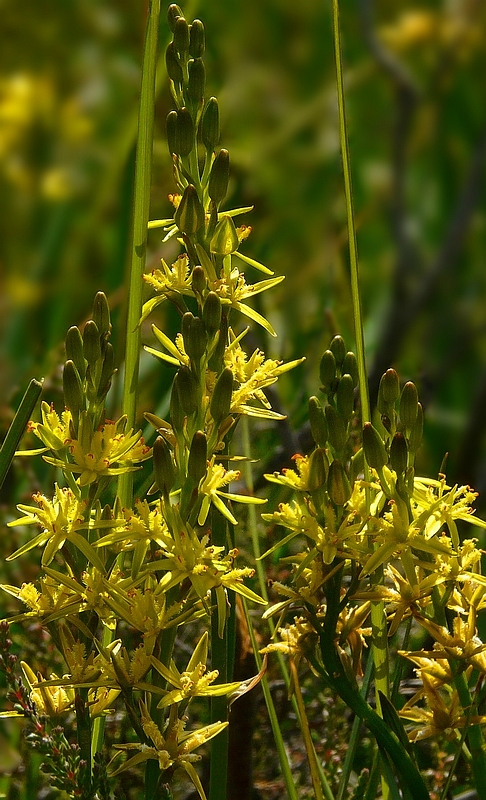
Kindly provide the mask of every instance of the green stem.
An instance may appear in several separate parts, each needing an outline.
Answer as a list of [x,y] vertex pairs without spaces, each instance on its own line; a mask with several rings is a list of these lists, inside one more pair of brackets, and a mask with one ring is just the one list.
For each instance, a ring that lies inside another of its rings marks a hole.
[[22,399],[18,409],[10,426],[0,449],[0,488],[2,486],[10,466],[23,433],[42,391],[42,382],[32,379]]
[[[468,729],[467,735],[467,739],[472,758],[471,766],[474,781],[477,792],[480,798],[486,797],[486,755],[484,749],[484,739],[482,733],[481,726],[477,724],[471,724]],[[457,664],[452,658],[449,662],[453,676],[456,689],[465,714],[471,713],[471,708],[473,717],[475,710],[467,682],[464,673],[458,669]]]
[[[122,413],[127,415],[127,429],[134,428],[136,420],[136,406],[141,336],[139,324],[142,310],[143,290],[142,276],[145,264],[148,230],[153,142],[155,90],[160,4],[160,0],[149,0],[148,16],[142,68],[141,97],[140,103],[136,155],[134,189],[134,204],[131,260],[129,273],[124,384],[122,402]],[[125,473],[120,476],[118,483],[118,494],[123,506],[129,507],[132,501],[133,473]]]

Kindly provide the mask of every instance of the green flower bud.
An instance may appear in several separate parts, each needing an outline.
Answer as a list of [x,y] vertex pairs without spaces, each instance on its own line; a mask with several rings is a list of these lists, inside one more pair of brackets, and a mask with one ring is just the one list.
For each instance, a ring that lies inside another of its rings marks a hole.
[[406,439],[401,432],[396,432],[392,440],[390,446],[390,462],[391,466],[399,476],[403,475],[407,470],[408,456],[408,451]]
[[393,369],[388,369],[382,376],[380,381],[377,406],[380,414],[388,414],[390,409],[398,399],[400,392],[399,380],[397,372]]
[[337,453],[342,453],[346,447],[347,441],[347,427],[344,421],[333,406],[327,405],[325,408],[325,414],[328,426],[329,436],[328,434],[329,441],[333,449]]
[[350,479],[353,484],[364,471],[364,453],[362,447],[351,457],[350,472]]
[[358,386],[359,381],[359,377],[357,361],[355,354],[351,351],[348,351],[345,356],[345,357],[341,366],[341,371],[343,375],[348,374],[352,376],[353,382],[353,387]]
[[211,97],[208,101],[201,120],[201,138],[204,145],[208,151],[212,152],[219,143],[220,137],[219,106],[216,97]]
[[189,235],[193,235],[204,225],[205,219],[204,210],[198,196],[197,191],[193,185],[189,184],[185,190],[182,198],[174,216],[174,220],[180,231]]
[[197,363],[201,358],[205,351],[207,343],[207,336],[205,327],[202,319],[194,316],[190,311],[183,315],[182,322],[182,332],[185,350],[190,359]]
[[229,179],[229,152],[225,149],[221,149],[215,158],[212,166],[209,179],[208,190],[209,196],[218,206],[225,197],[227,192]]
[[399,410],[399,414],[401,426],[406,429],[411,429],[414,425],[417,418],[418,410],[418,393],[415,384],[409,380],[404,386],[400,397]]
[[200,431],[196,431],[192,440],[189,454],[187,471],[190,478],[197,484],[206,475],[207,467],[207,438],[204,432]]
[[338,383],[336,395],[336,404],[338,412],[346,423],[349,421],[353,413],[354,407],[354,385],[353,378],[348,374],[343,374]]
[[212,372],[219,373],[222,368],[225,351],[228,339],[228,322],[226,314],[222,313],[218,339],[216,346],[208,362],[208,367]]
[[189,25],[183,16],[179,16],[174,20],[173,37],[173,41],[175,49],[181,55],[185,53],[189,50],[190,37],[189,32]]
[[177,389],[181,406],[185,416],[190,416],[196,412],[198,408],[199,402],[196,379],[189,368],[185,366],[181,366],[176,376],[177,382]]
[[207,281],[203,267],[199,265],[194,267],[192,274],[191,284],[193,292],[196,294],[202,294],[206,290],[207,286]]
[[309,469],[307,486],[307,490],[311,493],[316,492],[326,484],[328,472],[328,467],[327,458],[323,449],[322,448],[318,448],[312,452],[309,458]]
[[172,155],[178,152],[179,147],[178,142],[178,116],[177,111],[173,110],[169,112],[166,121],[166,135],[169,152]]
[[221,321],[222,311],[221,301],[219,295],[212,291],[207,294],[203,309],[202,316],[205,328],[208,334],[212,335],[219,330]]
[[184,107],[177,111],[177,129],[176,144],[177,148],[176,152],[181,156],[188,156],[193,149],[195,141],[193,119],[188,109]]
[[424,417],[422,405],[418,402],[417,407],[417,416],[414,424],[411,428],[408,441],[410,452],[416,453],[422,444],[423,433]]
[[346,355],[346,349],[344,339],[340,335],[336,335],[332,340],[329,349],[333,352],[337,365],[341,366],[343,362]]
[[190,55],[194,58],[200,58],[204,55],[205,47],[205,38],[204,25],[201,20],[195,19],[190,26],[190,42],[189,49]]
[[115,362],[114,349],[110,342],[106,342],[102,370],[99,382],[98,396],[101,398],[107,394],[111,385],[111,380],[115,370]]
[[383,440],[378,432],[370,422],[366,422],[363,428],[363,447],[366,459],[369,466],[377,471],[381,471],[388,462],[388,458]]
[[173,42],[171,42],[166,49],[166,65],[168,77],[176,84],[181,84],[183,81],[183,71],[178,59]]
[[239,242],[234,223],[232,219],[229,215],[222,215],[214,231],[210,244],[210,252],[223,256],[229,255],[237,250]]
[[63,393],[65,406],[71,411],[74,418],[77,418],[79,414],[85,407],[85,398],[83,390],[83,385],[81,379],[74,363],[72,360],[67,360],[64,366],[63,373]]
[[90,451],[93,435],[93,427],[91,417],[86,410],[82,410],[79,416],[78,439],[82,449],[86,453]]
[[325,389],[330,388],[335,380],[336,374],[336,361],[334,355],[331,350],[326,350],[321,358],[319,372],[321,383]]
[[351,489],[349,481],[344,468],[339,460],[335,459],[330,464],[327,484],[329,497],[336,506],[344,506],[351,496]]
[[155,482],[160,491],[167,496],[174,485],[176,476],[174,464],[171,452],[168,444],[164,437],[159,436],[154,443],[153,450],[153,462]]
[[201,58],[197,58],[188,62],[188,73],[187,98],[197,103],[202,103],[204,99],[205,84],[206,78],[204,63]]
[[233,385],[233,374],[231,368],[225,367],[219,376],[216,382],[211,400],[210,407],[211,415],[217,426],[229,415],[231,404]]
[[183,12],[179,5],[175,4],[171,4],[168,8],[168,24],[171,31],[174,32],[174,28],[176,20],[180,17],[183,17]]
[[172,385],[170,401],[170,420],[172,428],[176,432],[182,431],[184,422],[185,414],[179,390],[179,373],[176,373]]
[[65,342],[65,346],[67,359],[73,361],[81,378],[84,379],[86,371],[86,365],[84,356],[83,341],[79,328],[73,326],[67,331]]
[[101,353],[100,336],[98,328],[94,320],[88,320],[84,328],[83,335],[83,348],[84,356],[89,365],[91,366],[97,363],[101,358]]
[[110,311],[106,295],[102,292],[98,292],[95,297],[92,317],[98,328],[99,333],[101,337],[111,332]]
[[321,448],[325,447],[328,437],[328,427],[326,418],[320,402],[316,396],[312,396],[309,400],[308,406],[309,412],[309,420],[312,436],[317,446]]

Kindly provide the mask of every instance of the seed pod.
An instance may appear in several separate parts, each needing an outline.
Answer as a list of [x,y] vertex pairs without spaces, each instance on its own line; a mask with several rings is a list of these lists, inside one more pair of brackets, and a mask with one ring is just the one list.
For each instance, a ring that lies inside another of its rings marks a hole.
[[211,97],[208,101],[201,120],[201,138],[204,145],[208,151],[212,152],[219,143],[220,137],[219,106],[216,97]]
[[325,408],[325,415],[327,420],[329,433],[328,435],[329,441],[333,449],[337,453],[342,453],[346,447],[347,437],[346,424],[333,406],[327,405]]
[[359,380],[359,376],[357,360],[355,355],[352,351],[348,351],[345,356],[345,357],[341,366],[341,370],[343,375],[348,374],[352,377],[353,381],[353,387],[358,386]]
[[190,55],[194,58],[200,58],[204,55],[205,47],[205,36],[204,25],[201,20],[195,19],[190,26],[190,40],[189,49]]
[[390,446],[390,462],[391,466],[399,476],[403,475],[407,469],[408,457],[408,451],[406,439],[401,432],[396,432],[392,440]]
[[183,81],[183,71],[178,59],[173,42],[172,42],[167,46],[165,60],[166,58],[166,65],[168,77],[176,84],[181,84]]
[[319,400],[316,396],[312,396],[309,400],[309,420],[312,436],[317,446],[321,448],[325,447],[328,437],[328,427],[325,415]]
[[78,327],[74,326],[67,331],[65,342],[65,346],[67,359],[73,361],[81,378],[84,379],[86,370],[86,366],[83,347],[83,340]]
[[328,479],[327,483],[329,496],[332,502],[337,506],[344,506],[351,496],[351,488],[344,467],[338,459],[334,459],[331,463],[329,467]]
[[210,405],[210,413],[217,426],[229,415],[231,404],[233,385],[233,374],[231,368],[225,367],[219,376],[215,385]]
[[230,216],[225,214],[221,218],[217,224],[210,242],[210,252],[223,256],[229,255],[237,250],[239,243],[238,237],[233,220]]
[[207,336],[205,327],[202,319],[194,316],[190,311],[183,315],[182,322],[182,332],[185,350],[190,359],[198,363],[206,349],[207,341]]
[[338,412],[346,423],[349,421],[353,413],[354,407],[354,384],[351,375],[347,374],[343,374],[339,381],[336,394],[336,404]]
[[153,450],[153,461],[155,482],[160,491],[165,495],[169,494],[175,483],[175,469],[173,460],[169,446],[163,436],[158,436],[154,443]]
[[207,438],[204,432],[200,431],[196,431],[192,440],[189,454],[187,471],[190,478],[197,484],[205,475],[207,470]]
[[173,110],[169,112],[166,121],[166,134],[168,147],[170,155],[177,153],[179,148],[178,141],[178,116],[177,111]]
[[185,190],[182,198],[174,216],[174,220],[180,231],[189,235],[195,234],[202,226],[205,220],[204,210],[200,202],[197,191],[193,185],[189,184]]
[[225,197],[227,192],[229,179],[229,152],[225,149],[221,149],[215,158],[211,170],[208,186],[208,195],[218,206]]
[[190,111],[184,107],[176,111],[177,115],[176,144],[177,148],[176,152],[183,157],[188,156],[193,149],[195,141],[193,120]]
[[366,422],[363,428],[363,447],[366,459],[369,466],[377,471],[381,471],[388,461],[385,445],[379,433],[370,422]]
[[97,363],[101,358],[101,353],[100,336],[98,328],[94,320],[88,320],[84,328],[83,335],[83,348],[84,356],[89,365],[91,366]]
[[168,24],[171,31],[174,32],[174,28],[176,20],[180,17],[183,17],[183,12],[179,5],[175,4],[171,4],[168,8]]
[[197,58],[189,61],[188,68],[188,74],[187,97],[196,103],[202,103],[204,96],[206,76],[204,64],[201,58]]
[[208,362],[208,366],[210,370],[218,374],[222,368],[225,351],[228,339],[228,322],[226,314],[222,312],[221,322],[217,344]]
[[202,294],[206,290],[207,286],[207,282],[204,271],[203,267],[199,265],[194,267],[192,274],[191,285],[193,290],[195,294]]
[[417,409],[417,416],[415,422],[410,431],[408,443],[410,452],[414,454],[416,453],[422,444],[423,432],[424,417],[422,405],[418,402]]
[[219,295],[212,291],[207,294],[203,309],[202,316],[206,331],[209,335],[213,335],[220,328],[222,311],[221,301]]
[[337,365],[341,366],[343,362],[346,355],[346,349],[344,339],[340,335],[336,335],[332,340],[329,349],[333,352]]
[[198,408],[198,395],[196,379],[189,368],[184,365],[180,367],[176,376],[177,380],[177,389],[181,406],[185,415],[190,416],[196,412]]
[[79,414],[85,407],[85,398],[83,390],[83,385],[81,379],[74,363],[72,360],[67,360],[64,366],[63,373],[63,392],[65,405],[71,412],[74,418],[77,418]]
[[321,383],[325,389],[330,388],[336,377],[336,362],[334,354],[331,350],[326,350],[321,358],[319,372]]
[[397,372],[393,369],[388,369],[382,376],[380,381],[377,406],[380,414],[389,414],[391,408],[399,398],[400,392],[399,380]]
[[110,311],[106,295],[102,292],[98,292],[95,297],[92,318],[97,326],[101,337],[111,332]]
[[181,55],[185,53],[189,50],[190,37],[189,32],[189,27],[187,22],[183,16],[179,16],[174,20],[173,39],[175,50]]
[[328,471],[327,459],[324,450],[320,448],[318,448],[312,452],[309,459],[309,469],[307,485],[307,490],[311,493],[316,492],[326,484]]
[[418,412],[418,393],[415,384],[409,380],[404,386],[400,397],[399,414],[401,424],[404,428],[409,430],[412,429],[416,421]]

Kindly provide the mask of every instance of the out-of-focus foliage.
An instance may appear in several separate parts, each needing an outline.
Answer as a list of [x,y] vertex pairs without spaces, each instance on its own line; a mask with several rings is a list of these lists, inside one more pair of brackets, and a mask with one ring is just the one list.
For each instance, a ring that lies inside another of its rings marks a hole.
[[[480,0],[363,0],[341,6],[349,127],[368,352],[373,387],[384,369],[392,365],[419,383],[426,413],[426,445],[421,457],[424,471],[436,474],[445,451],[451,452],[447,476],[482,487],[486,482],[484,465],[486,382],[485,272],[486,230],[484,183],[486,112],[484,97],[486,8]],[[0,55],[0,328],[1,422],[5,428],[12,408],[32,374],[58,386],[59,347],[68,326],[84,321],[96,290],[107,292],[116,318],[124,303],[123,282],[129,240],[133,161],[145,3],[141,1],[73,0],[61,3],[6,0],[2,7],[3,40]],[[232,152],[231,205],[256,205],[247,221],[254,229],[245,251],[287,278],[260,307],[280,334],[276,344],[264,342],[268,353],[289,359],[307,355],[307,366],[283,381],[281,403],[296,428],[304,417],[302,398],[314,393],[318,359],[336,330],[352,341],[345,216],[341,174],[329,3],[312,0],[236,0],[232,3],[207,2],[203,10],[209,45],[207,62],[210,90],[219,97],[222,116],[222,144]],[[161,59],[151,218],[163,218],[173,214],[166,195],[174,189],[164,129],[170,102]],[[161,254],[172,255],[157,229],[151,234],[147,268],[156,267]],[[143,365],[147,397],[167,392],[150,360]],[[170,333],[175,324],[169,310],[157,320]],[[197,1],[185,5],[187,16],[198,16]],[[161,52],[170,35],[162,20]]]

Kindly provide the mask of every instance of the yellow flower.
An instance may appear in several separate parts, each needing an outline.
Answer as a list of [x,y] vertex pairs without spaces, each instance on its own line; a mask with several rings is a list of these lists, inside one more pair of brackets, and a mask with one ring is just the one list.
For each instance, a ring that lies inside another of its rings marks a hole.
[[237,494],[220,491],[230,483],[239,479],[240,475],[240,471],[230,470],[226,470],[221,463],[215,463],[214,455],[208,465],[206,473],[199,486],[199,494],[203,496],[203,500],[198,517],[198,525],[205,525],[211,502],[232,524],[237,525],[237,520],[223,501],[222,498],[233,501],[248,504],[264,504],[266,500],[250,495]]
[[[46,685],[45,681],[40,674],[36,675],[27,663],[22,660],[21,665],[27,685],[30,691],[30,699],[35,705],[37,710],[40,715],[45,715],[51,718],[56,718],[73,705],[74,699],[74,691],[66,688],[60,685]],[[52,673],[51,681],[58,681],[58,676]]]

